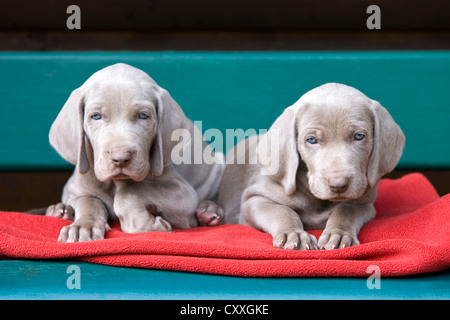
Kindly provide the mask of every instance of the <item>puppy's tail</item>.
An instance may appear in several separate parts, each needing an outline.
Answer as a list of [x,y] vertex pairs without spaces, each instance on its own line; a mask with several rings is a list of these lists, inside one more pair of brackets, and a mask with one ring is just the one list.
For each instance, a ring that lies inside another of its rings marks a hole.
[[25,213],[33,215],[45,215],[47,210],[47,208],[35,208],[25,211]]

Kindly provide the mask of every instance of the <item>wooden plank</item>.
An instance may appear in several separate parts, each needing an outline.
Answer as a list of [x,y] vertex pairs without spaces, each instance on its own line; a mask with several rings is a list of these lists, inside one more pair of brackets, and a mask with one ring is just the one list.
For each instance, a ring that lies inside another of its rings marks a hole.
[[70,32],[66,30],[41,30],[37,31],[17,30],[0,32],[1,51],[93,51],[97,50],[110,51],[124,50],[137,51],[248,51],[314,51],[323,50],[327,51],[346,50],[450,50],[450,30],[442,31],[387,31],[379,32],[357,31],[314,31],[310,32],[300,31],[268,31],[264,32],[252,31],[120,31],[94,31]]
[[[4,211],[22,212],[35,208],[42,208],[46,207],[50,204],[60,202],[63,187],[71,175],[72,171],[46,171],[42,172],[26,171],[20,172],[0,172],[0,208]],[[441,196],[450,193],[450,170],[420,170],[433,185]],[[386,178],[395,179],[412,172],[416,172],[419,170],[396,170],[384,177]]]
[[63,186],[65,185],[72,173],[71,171],[37,172],[0,172],[0,206],[1,210],[6,211],[23,212],[35,208],[42,208],[47,207],[51,204],[60,202],[62,194]]
[[[18,261],[0,261],[0,299],[183,299],[187,300],[202,299],[244,299],[248,300],[261,299],[265,300],[316,299],[320,300],[337,299],[450,299],[450,273],[446,272],[398,278],[380,278],[381,289],[368,289],[366,278],[244,278],[168,271],[112,267],[79,262]],[[73,272],[66,272],[71,264],[79,267],[80,289],[69,289],[66,282]]]
[[[328,0],[317,1],[309,0],[249,0],[245,1],[235,0],[217,0],[213,1],[195,0],[181,0],[159,1],[133,0],[124,1],[112,0],[105,2],[99,1],[79,0],[75,2],[81,8],[81,30],[96,30],[100,29],[121,30],[272,30],[367,30],[366,21],[369,16],[366,12],[368,6],[374,4],[372,0],[342,0],[338,1]],[[427,29],[431,30],[446,29],[450,28],[450,20],[448,19],[449,3],[445,0],[430,1],[425,4],[419,0],[379,0],[375,3],[381,8],[382,30],[390,30]],[[51,0],[44,1],[26,0],[1,0],[0,5],[0,28],[31,29],[66,29],[66,21],[69,16],[66,12],[67,7],[75,3],[71,1]]]
[[147,72],[163,87],[169,90],[191,119],[202,121],[203,131],[216,127],[225,135],[226,129],[267,129],[284,108],[292,104],[305,92],[325,82],[340,82],[356,87],[373,99],[379,100],[388,109],[405,132],[407,138],[406,149],[398,167],[402,169],[433,168],[450,168],[450,132],[447,127],[450,121],[448,79],[450,72],[450,52],[412,52],[175,52],[142,52],[44,53],[0,53],[0,119],[2,119],[0,165],[0,170],[38,170],[45,169],[58,170],[71,168],[49,147],[47,138],[49,127],[72,90],[78,87],[94,72],[103,67],[118,62],[129,63]]
[[412,30],[374,32],[362,31],[263,31],[154,31],[112,31],[104,30],[94,31],[72,32],[65,30],[1,30],[0,35],[1,51],[115,51],[119,50],[138,51],[317,51],[358,50],[450,50],[450,30],[440,31],[410,31]]

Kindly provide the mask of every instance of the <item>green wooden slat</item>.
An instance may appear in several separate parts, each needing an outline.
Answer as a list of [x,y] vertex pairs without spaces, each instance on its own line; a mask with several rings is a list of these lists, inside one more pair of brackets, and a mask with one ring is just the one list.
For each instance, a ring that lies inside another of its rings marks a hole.
[[42,53],[0,52],[0,117],[1,121],[0,140],[0,170],[53,169],[71,168],[49,147],[47,135],[50,125],[72,90],[79,86],[94,72],[103,67],[118,62],[128,63],[144,70],[171,93],[192,120],[201,120],[203,129],[216,128],[225,133],[226,129],[267,129],[284,108],[296,101],[304,92],[326,82],[339,82],[354,86],[372,98],[378,100],[388,109],[405,132],[407,139],[405,151],[398,167],[403,169],[450,168],[450,131],[447,126],[450,121],[450,51],[430,52],[411,51],[407,52],[136,52]]
[[[450,299],[450,273],[439,273],[407,277],[380,279],[380,289],[368,289],[367,278],[246,278],[155,270],[122,268],[76,262],[22,261],[0,261],[0,299],[184,299],[188,300],[201,299],[244,299],[248,300],[259,299],[280,299],[284,300],[297,299],[419,299]],[[67,273],[67,268],[73,264],[79,267],[80,289],[69,289],[66,282],[73,272]]]

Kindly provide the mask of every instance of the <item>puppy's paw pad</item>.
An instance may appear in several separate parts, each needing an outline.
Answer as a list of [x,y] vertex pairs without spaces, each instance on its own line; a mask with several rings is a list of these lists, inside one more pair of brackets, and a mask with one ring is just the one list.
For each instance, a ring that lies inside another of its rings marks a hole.
[[63,203],[57,203],[59,204],[49,206],[46,211],[46,216],[48,216],[65,219],[68,220],[74,220],[74,210],[70,205],[66,205]]
[[205,200],[200,202],[196,212],[196,217],[198,221],[201,226],[216,226],[222,224],[223,220],[223,209],[218,205],[214,202],[209,200]]

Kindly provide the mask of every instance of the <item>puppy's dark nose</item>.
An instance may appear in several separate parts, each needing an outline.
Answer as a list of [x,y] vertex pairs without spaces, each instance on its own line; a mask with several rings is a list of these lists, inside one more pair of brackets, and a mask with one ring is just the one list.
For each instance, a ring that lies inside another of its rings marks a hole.
[[110,151],[110,155],[111,159],[115,167],[122,168],[127,167],[130,163],[132,159],[132,153],[129,151],[121,149],[117,149],[117,150]]
[[329,178],[328,181],[329,186],[330,190],[334,193],[341,194],[345,192],[348,188],[349,187],[350,179],[346,177],[338,177],[334,178]]

